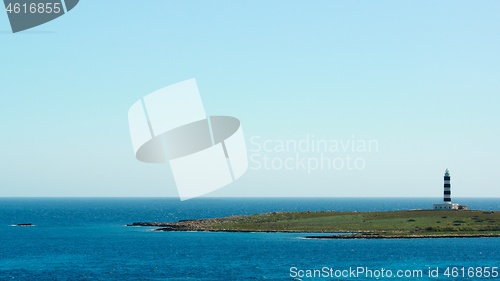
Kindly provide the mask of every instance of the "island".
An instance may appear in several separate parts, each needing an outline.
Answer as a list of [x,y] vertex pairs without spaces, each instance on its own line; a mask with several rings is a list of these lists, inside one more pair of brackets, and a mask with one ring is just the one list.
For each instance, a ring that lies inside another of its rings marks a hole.
[[[324,239],[347,239],[364,238],[369,239],[392,238],[444,238],[467,237],[500,237],[500,212],[471,210],[405,210],[401,211],[367,212],[337,212],[333,211],[305,212],[276,212],[243,216],[235,216],[220,218],[211,218],[195,220],[183,220],[176,222],[135,222],[128,226],[143,226],[156,227],[155,231],[199,231],[222,232],[285,232],[308,233],[307,238]],[[310,235],[309,233],[321,233],[326,235]]]

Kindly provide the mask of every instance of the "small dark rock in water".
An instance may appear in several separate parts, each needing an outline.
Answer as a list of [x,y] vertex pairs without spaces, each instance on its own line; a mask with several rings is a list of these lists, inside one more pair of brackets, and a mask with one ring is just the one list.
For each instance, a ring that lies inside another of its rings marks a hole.
[[17,224],[16,226],[34,226],[30,223],[19,223],[21,224]]

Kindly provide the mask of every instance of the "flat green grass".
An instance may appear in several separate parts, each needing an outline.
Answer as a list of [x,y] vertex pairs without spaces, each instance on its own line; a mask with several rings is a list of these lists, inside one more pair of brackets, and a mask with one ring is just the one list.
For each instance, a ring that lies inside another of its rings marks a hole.
[[279,231],[302,232],[346,232],[375,233],[387,235],[416,234],[428,235],[433,234],[454,234],[458,233],[495,234],[500,233],[500,212],[476,211],[453,211],[416,210],[411,211],[367,212],[290,212],[270,213],[254,215],[202,220],[197,222],[200,229],[219,231]]

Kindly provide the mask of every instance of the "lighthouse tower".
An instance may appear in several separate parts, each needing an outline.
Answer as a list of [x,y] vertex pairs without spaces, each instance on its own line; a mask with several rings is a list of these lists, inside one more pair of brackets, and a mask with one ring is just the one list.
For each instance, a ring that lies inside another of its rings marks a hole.
[[452,203],[451,198],[451,180],[450,173],[448,169],[445,170],[444,179],[444,190],[443,203],[433,205],[433,209],[438,210],[455,210],[459,209],[459,205],[457,204]]
[[444,202],[447,203],[451,203],[451,189],[450,178],[450,174],[448,169],[445,170],[444,179]]

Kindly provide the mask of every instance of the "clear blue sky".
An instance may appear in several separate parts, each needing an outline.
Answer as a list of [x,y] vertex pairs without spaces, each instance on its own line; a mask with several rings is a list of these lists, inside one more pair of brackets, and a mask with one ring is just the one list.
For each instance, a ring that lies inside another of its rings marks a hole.
[[[190,78],[196,78],[208,114],[236,116],[241,120],[249,148],[251,138],[257,136],[262,140],[300,140],[309,136],[329,140],[376,139],[379,150],[355,155],[344,151],[333,156],[363,157],[366,166],[359,170],[280,170],[250,169],[239,181],[216,192],[210,196],[441,196],[443,171],[448,167],[452,174],[452,189],[455,196],[500,197],[500,181],[496,177],[499,171],[500,144],[500,1],[149,1],[111,1],[83,1],[65,16],[25,32],[11,34],[6,13],[0,13],[0,181],[0,196],[177,196],[169,166],[141,163],[133,157],[127,122],[127,110],[136,100],[157,89]],[[301,153],[299,157],[318,157],[312,153]],[[272,153],[271,157],[284,158],[286,154]]]

